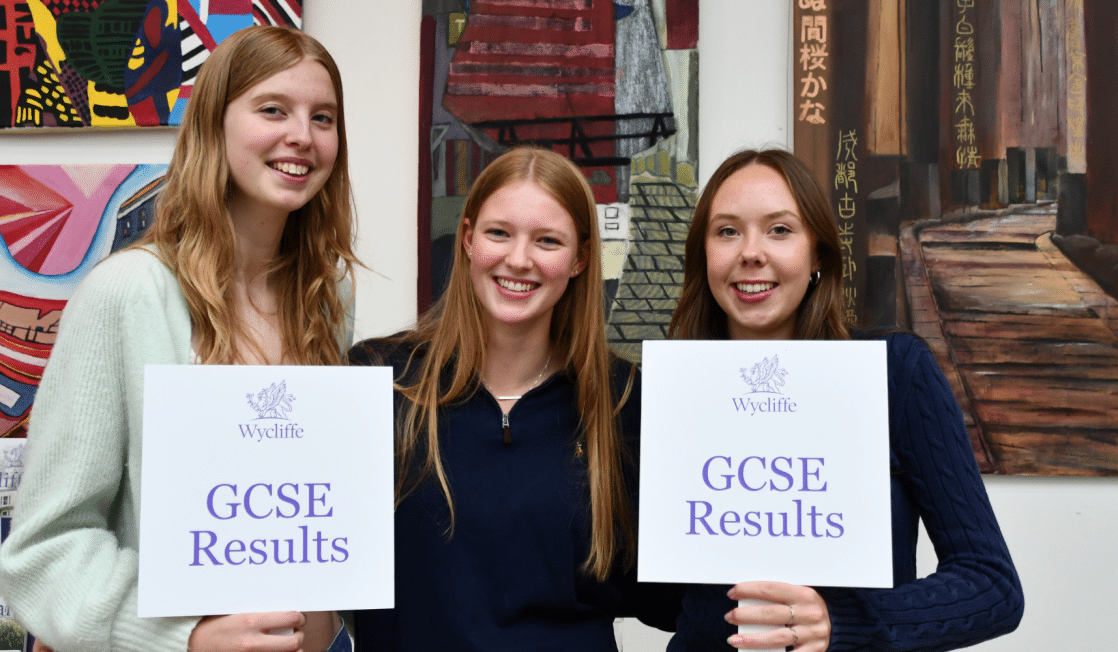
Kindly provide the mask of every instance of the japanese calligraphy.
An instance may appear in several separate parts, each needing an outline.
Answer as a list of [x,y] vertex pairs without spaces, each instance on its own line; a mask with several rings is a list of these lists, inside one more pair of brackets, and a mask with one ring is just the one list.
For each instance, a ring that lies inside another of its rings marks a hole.
[[972,11],[975,5],[975,0],[955,0],[955,5],[958,11],[955,27],[954,52],[954,61],[952,71],[952,86],[955,92],[953,103],[954,127],[956,144],[955,161],[957,168],[961,169],[980,168],[981,158],[976,143],[975,125],[972,119],[975,115],[975,107],[972,92],[976,85],[974,28],[972,20]]
[[828,16],[824,13],[827,9],[826,0],[798,0],[798,6],[803,14],[799,18],[798,62],[800,74],[798,78],[800,99],[798,121],[816,125],[825,124],[827,120],[825,115],[828,85],[824,73],[827,69],[828,54],[827,39]]
[[850,193],[857,193],[857,152],[858,138],[856,130],[844,131],[840,129],[836,146],[835,174],[833,181],[835,189],[844,191],[837,202],[838,225],[840,249],[842,256],[842,289],[844,301],[843,318],[848,325],[855,325],[857,321],[857,289],[855,277],[857,266],[854,256],[855,234],[855,219],[857,212],[856,198]]

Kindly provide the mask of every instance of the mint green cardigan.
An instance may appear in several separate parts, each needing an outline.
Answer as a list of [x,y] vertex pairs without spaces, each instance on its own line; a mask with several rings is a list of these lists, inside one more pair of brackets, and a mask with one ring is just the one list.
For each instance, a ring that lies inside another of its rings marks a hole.
[[[30,421],[24,476],[17,498],[12,533],[0,548],[0,589],[17,619],[42,641],[58,651],[104,651],[183,652],[199,617],[141,618],[137,616],[138,541],[144,365],[191,363],[191,320],[175,275],[147,250],[130,250],[114,254],[93,268],[79,286],[63,311],[56,342],[38,390]],[[352,338],[352,314],[338,342],[344,352]],[[343,283],[345,301],[352,307],[350,284]]]

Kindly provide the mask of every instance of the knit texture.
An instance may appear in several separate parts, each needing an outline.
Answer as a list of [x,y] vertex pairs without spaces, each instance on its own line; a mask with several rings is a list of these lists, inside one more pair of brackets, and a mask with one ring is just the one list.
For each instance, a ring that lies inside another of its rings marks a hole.
[[[832,628],[829,652],[863,650],[935,652],[969,646],[1014,631],[1023,615],[1024,601],[1021,586],[989,501],[958,406],[951,388],[924,342],[908,333],[887,334],[892,512],[893,587],[888,589],[818,587],[830,613]],[[686,592],[676,634],[667,648],[672,652],[727,649],[726,639],[737,631],[722,618],[735,604],[726,597],[727,586],[691,586]],[[939,558],[936,573],[920,579],[916,575],[916,546],[921,518]]]
[[[25,471],[16,503],[13,531],[0,548],[0,589],[17,619],[42,641],[59,652],[183,652],[198,618],[138,618],[137,611],[138,541],[144,366],[150,364],[190,364],[191,324],[189,312],[175,276],[147,250],[130,250],[112,255],[93,268],[74,293],[63,313],[56,342],[37,393],[25,453]],[[349,343],[352,321],[347,321],[346,335],[339,334],[339,344]],[[343,282],[344,295],[351,296],[351,285]]]

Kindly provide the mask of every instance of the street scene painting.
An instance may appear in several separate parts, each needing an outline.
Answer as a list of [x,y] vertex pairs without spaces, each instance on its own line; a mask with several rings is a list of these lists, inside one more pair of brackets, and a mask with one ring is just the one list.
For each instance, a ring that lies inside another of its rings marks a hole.
[[847,323],[864,327],[900,325],[927,340],[952,385],[963,411],[980,467],[989,473],[1118,476],[1118,182],[1118,126],[1112,118],[1118,95],[1113,76],[1118,60],[1112,37],[1118,27],[1118,5],[1104,0],[793,0],[794,149],[831,193],[844,251],[843,287]]
[[529,144],[551,148],[573,160],[586,174],[598,204],[610,341],[621,353],[638,360],[641,340],[664,338],[682,279],[683,244],[696,194],[698,85],[698,0],[534,0],[526,2],[499,0],[424,0],[421,32],[419,258],[419,310],[425,310],[443,291],[452,261],[455,231],[471,184],[486,165],[514,145]]
[[218,43],[235,31],[256,24],[302,26],[302,0],[26,0],[0,0],[0,128],[25,127],[96,127],[119,128],[179,125],[198,69]]
[[0,437],[23,437],[40,379],[57,334],[61,313],[80,280],[96,264],[111,253],[134,243],[153,221],[156,199],[167,165],[0,165]]

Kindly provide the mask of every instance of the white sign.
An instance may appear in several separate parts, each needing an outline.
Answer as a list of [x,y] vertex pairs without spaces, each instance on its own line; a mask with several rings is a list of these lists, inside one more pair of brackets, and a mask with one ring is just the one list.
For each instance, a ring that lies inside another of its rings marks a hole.
[[763,341],[644,341],[643,369],[638,579],[644,581],[732,584],[745,581],[766,580],[817,586],[891,587],[892,583],[887,384],[885,342]]
[[309,611],[392,607],[394,594],[393,513],[392,372],[385,367],[186,366],[146,366],[145,381],[138,612],[141,617],[201,615],[286,610]]

